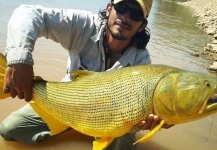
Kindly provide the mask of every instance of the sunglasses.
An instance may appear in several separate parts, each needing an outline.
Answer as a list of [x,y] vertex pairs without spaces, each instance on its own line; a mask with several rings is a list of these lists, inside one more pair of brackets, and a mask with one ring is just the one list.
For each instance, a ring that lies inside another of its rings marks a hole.
[[126,4],[124,2],[120,2],[116,4],[112,3],[112,5],[114,8],[117,13],[118,11],[118,13],[123,15],[129,12],[130,14],[130,18],[135,21],[140,21],[144,20],[143,12],[136,9],[131,8]]

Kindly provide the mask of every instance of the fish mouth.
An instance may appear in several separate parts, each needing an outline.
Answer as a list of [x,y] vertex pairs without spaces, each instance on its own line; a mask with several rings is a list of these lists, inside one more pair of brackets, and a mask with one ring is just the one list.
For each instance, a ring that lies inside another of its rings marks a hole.
[[217,112],[217,94],[215,94],[207,100],[205,109],[204,109],[203,113],[213,113]]
[[208,99],[207,104],[207,105],[211,105],[217,103],[217,94],[214,95],[210,98]]

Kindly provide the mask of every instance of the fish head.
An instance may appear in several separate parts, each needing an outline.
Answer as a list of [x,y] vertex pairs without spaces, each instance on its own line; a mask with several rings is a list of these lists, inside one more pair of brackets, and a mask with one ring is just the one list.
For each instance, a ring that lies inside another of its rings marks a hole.
[[192,121],[203,118],[217,112],[217,78],[204,74],[200,73],[184,71],[180,71],[178,72],[169,74],[160,80],[156,88],[154,93],[153,100],[155,114],[160,116],[161,118],[165,120],[167,124],[177,124]]

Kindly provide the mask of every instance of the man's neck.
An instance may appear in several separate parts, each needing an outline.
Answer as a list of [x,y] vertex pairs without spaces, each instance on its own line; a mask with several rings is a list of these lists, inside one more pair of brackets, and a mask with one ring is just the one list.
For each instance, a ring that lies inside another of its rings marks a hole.
[[121,40],[114,39],[109,31],[107,29],[106,33],[106,37],[107,41],[105,42],[107,42],[108,50],[112,53],[122,53],[130,43],[131,41],[131,39]]

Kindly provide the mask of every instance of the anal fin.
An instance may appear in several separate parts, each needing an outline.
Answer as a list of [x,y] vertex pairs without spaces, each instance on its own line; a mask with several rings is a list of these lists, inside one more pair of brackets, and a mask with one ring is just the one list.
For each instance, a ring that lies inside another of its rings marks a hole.
[[30,105],[34,110],[47,124],[50,130],[51,135],[55,135],[66,130],[66,129],[70,127],[66,125],[57,120],[51,116],[39,107],[38,106],[38,105],[33,102],[28,103],[30,104]]
[[115,138],[101,138],[93,142],[93,150],[102,150],[108,146],[114,139]]

